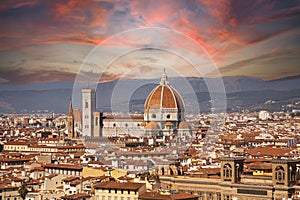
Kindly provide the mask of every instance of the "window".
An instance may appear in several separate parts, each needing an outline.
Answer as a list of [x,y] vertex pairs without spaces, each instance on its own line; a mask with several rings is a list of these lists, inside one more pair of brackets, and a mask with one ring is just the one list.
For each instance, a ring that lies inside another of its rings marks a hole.
[[88,108],[88,102],[85,102],[85,108]]
[[224,200],[232,200],[230,195],[224,195]]
[[96,117],[95,120],[95,125],[98,126],[98,117]]
[[213,195],[214,194],[210,193],[208,195],[208,200],[213,200]]
[[128,190],[128,194],[130,194],[130,190]]
[[232,170],[231,165],[227,163],[227,164],[224,165],[223,170],[224,180],[231,180],[232,176]]
[[170,119],[171,117],[169,113],[167,116],[167,119]]
[[156,118],[156,114],[152,114],[152,118]]
[[121,189],[121,193],[122,195],[124,191],[122,190],[124,189]]
[[285,178],[284,175],[285,177],[284,168],[281,166],[277,166],[275,170],[276,170],[275,173],[275,179],[277,182],[277,184],[281,184],[284,182]]
[[221,200],[221,193],[217,193],[217,200]]

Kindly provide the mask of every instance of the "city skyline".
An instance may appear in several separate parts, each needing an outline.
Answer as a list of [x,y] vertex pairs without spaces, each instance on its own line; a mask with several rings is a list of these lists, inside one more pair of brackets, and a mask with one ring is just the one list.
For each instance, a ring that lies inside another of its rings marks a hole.
[[[299,75],[298,64],[300,60],[299,53],[299,17],[300,7],[298,1],[250,1],[246,2],[234,1],[224,1],[212,2],[204,1],[177,1],[158,3],[143,1],[132,2],[128,1],[63,1],[6,1],[0,7],[2,29],[0,40],[1,47],[0,56],[1,63],[0,70],[0,83],[11,84],[23,84],[45,82],[68,81],[74,81],[79,69],[80,65],[93,49],[100,43],[108,40],[116,35],[129,30],[153,27],[175,31],[194,41],[204,49],[216,65],[222,76],[235,76],[240,75],[257,77],[267,80],[282,78]],[[134,78],[144,75],[145,78],[159,78],[161,71],[152,69],[147,66],[143,66],[143,70],[134,68],[146,62],[156,65],[160,65],[161,61],[157,56],[161,51],[152,52],[143,49],[126,58],[117,60],[115,69],[104,74],[104,80],[109,81],[119,79],[124,70],[135,70]],[[186,63],[182,62],[174,62],[174,55],[166,53],[164,65],[168,65],[176,69],[183,70]],[[137,38],[137,43],[133,47],[141,47],[154,44],[150,36],[145,34],[143,38]],[[118,40],[106,47],[112,52],[117,52],[127,45],[122,41]],[[182,45],[187,41],[175,38],[176,48],[184,54],[189,51],[189,46]],[[84,75],[90,75],[94,71],[86,71]],[[193,72],[187,75],[192,76]]]

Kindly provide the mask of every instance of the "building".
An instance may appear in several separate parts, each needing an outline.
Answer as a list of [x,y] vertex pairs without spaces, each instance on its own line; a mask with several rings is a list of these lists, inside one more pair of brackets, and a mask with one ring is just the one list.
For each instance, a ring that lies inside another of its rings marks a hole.
[[297,167],[300,163],[298,160],[271,160],[271,174],[268,167],[260,170],[267,170],[268,173],[259,174],[249,173],[253,170],[246,170],[244,166],[244,158],[240,157],[224,157],[219,159],[221,162],[220,175],[209,177],[195,177],[183,175],[184,176],[170,176],[170,174],[166,176],[160,176],[161,188],[167,190],[175,190],[179,192],[186,192],[192,194],[199,195],[200,199],[207,200],[232,200],[236,199],[240,200],[253,199],[267,200],[272,199],[295,199],[295,195],[299,193],[299,186],[297,186],[296,176],[297,172]]
[[3,200],[20,200],[21,198],[18,192],[19,187],[4,185],[1,184],[0,187],[0,199]]
[[94,185],[95,191],[95,200],[116,200],[114,199],[123,200],[138,200],[139,195],[144,193],[145,191],[146,193],[146,184],[142,183],[131,183],[127,182],[123,183],[119,182],[104,182]]
[[171,139],[177,134],[184,141],[191,133],[189,125],[184,120],[184,113],[185,109],[183,100],[179,93],[169,84],[167,76],[164,70],[159,86],[158,84],[150,93],[147,98],[144,105],[144,115],[138,115],[126,116],[106,115],[106,116],[99,112],[95,112],[96,99],[95,90],[93,89],[82,89],[82,132],[84,136],[101,137],[115,136],[119,134],[128,134],[138,136],[146,135],[146,136],[158,138],[162,140]]
[[94,135],[94,113],[96,109],[96,93],[95,89],[85,88],[86,89],[82,89],[82,134],[85,136],[89,136],[93,137]]
[[175,194],[170,193],[164,194],[157,192],[145,192],[145,193],[139,196],[139,200],[197,200],[200,198],[196,195],[193,195],[185,193],[173,193]]
[[166,73],[164,71],[159,85],[152,90],[148,96],[145,102],[144,107],[144,120],[145,124],[146,134],[150,136],[155,136],[159,134],[163,136],[169,136],[174,133],[174,130],[177,130],[180,122],[184,120],[184,104],[182,99],[179,93],[171,86],[169,84]]
[[270,118],[268,117],[270,117],[268,112],[263,110],[264,111],[260,111],[259,114],[259,119],[262,120],[266,120]]
[[74,129],[74,116],[73,112],[72,101],[70,101],[69,108],[69,110],[67,118],[67,130],[68,138],[71,139],[77,138],[77,134]]

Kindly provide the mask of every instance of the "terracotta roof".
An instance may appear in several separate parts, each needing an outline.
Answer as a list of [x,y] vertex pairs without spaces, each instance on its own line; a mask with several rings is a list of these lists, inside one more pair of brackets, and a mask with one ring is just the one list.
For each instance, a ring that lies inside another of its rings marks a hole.
[[71,199],[69,200],[84,198],[88,198],[92,197],[88,194],[84,193],[78,193],[76,194],[70,195],[61,197],[61,199]]
[[133,190],[137,190],[146,184],[140,183],[131,183],[125,182],[127,183],[111,182],[101,182],[103,183],[96,184],[94,185],[95,189],[122,189]]
[[185,121],[183,121],[179,123],[178,129],[190,129],[190,128],[189,124]]
[[168,121],[164,124],[167,126],[173,126],[173,123],[169,121]]
[[89,143],[85,143],[85,147],[88,149],[94,149],[99,147],[99,144],[90,143],[89,141]]
[[62,164],[61,164],[46,164],[42,166],[45,168],[50,168],[65,169],[71,169],[78,170],[82,170],[83,167],[79,165]]
[[100,161],[90,161],[86,164],[93,164],[104,165],[104,163]]
[[7,162],[5,163],[12,162],[26,162],[31,160],[28,158],[0,158],[0,162]]
[[10,141],[4,144],[7,145],[21,145],[28,146],[28,143],[27,142],[23,142],[22,140],[22,142],[18,141]]
[[183,108],[183,102],[181,97],[177,91],[175,89],[168,85],[158,85],[157,87],[153,89],[147,98],[145,102],[144,108],[146,109],[155,108]]
[[132,121],[136,120],[139,121],[144,119],[144,116],[142,115],[137,115],[125,116],[111,115],[107,115],[103,117],[108,120],[110,120],[114,119],[115,120],[125,120],[123,121],[130,120],[134,120]]
[[69,176],[71,177],[64,178],[63,181],[65,182],[69,182],[79,179],[79,177],[77,176]]
[[159,127],[157,123],[153,121],[152,121],[148,123],[145,128],[148,130],[154,130],[159,129]]
[[16,189],[17,191],[18,187],[13,186],[9,185],[0,185],[0,189],[2,190],[7,189]]
[[193,199],[197,199],[200,197],[195,195],[185,193],[169,194],[162,194],[155,192],[146,192],[140,195],[139,194],[139,199],[152,200],[184,200]]
[[272,169],[272,164],[270,163],[253,163],[249,165],[249,168],[252,170],[261,170]]
[[289,154],[291,151],[291,149],[287,148],[270,148],[258,147],[256,148],[250,149],[245,152],[251,155],[260,156],[289,156]]

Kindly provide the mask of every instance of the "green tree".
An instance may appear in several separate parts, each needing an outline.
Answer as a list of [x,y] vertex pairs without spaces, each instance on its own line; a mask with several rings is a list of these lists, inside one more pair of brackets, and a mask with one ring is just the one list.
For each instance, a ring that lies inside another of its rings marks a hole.
[[20,187],[19,186],[18,192],[20,196],[23,200],[25,200],[26,197],[29,191],[28,192],[27,186],[25,182],[24,181]]

